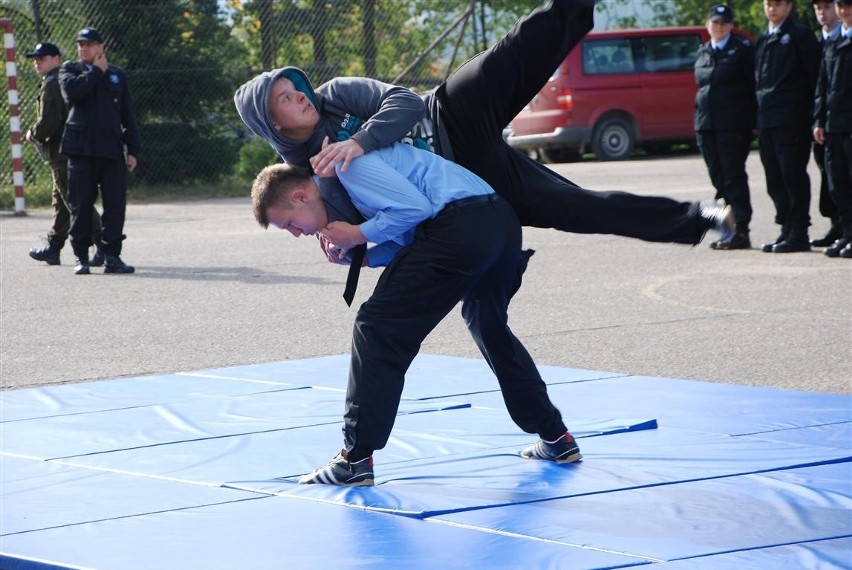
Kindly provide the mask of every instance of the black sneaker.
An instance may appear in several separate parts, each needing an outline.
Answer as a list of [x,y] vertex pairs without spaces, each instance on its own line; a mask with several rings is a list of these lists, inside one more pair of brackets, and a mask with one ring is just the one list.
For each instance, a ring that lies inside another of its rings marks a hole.
[[572,435],[568,431],[556,441],[549,442],[541,439],[537,442],[521,451],[520,456],[525,459],[548,460],[560,463],[567,463],[579,461],[582,457],[578,446]]
[[326,465],[300,478],[299,484],[324,484],[342,486],[373,486],[374,478],[372,456],[359,461],[351,463],[339,453],[333,460]]

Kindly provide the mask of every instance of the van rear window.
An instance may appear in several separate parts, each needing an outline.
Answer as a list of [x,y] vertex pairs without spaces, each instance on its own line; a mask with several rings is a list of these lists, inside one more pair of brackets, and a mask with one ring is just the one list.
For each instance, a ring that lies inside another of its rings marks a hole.
[[616,39],[585,40],[582,45],[583,66],[585,75],[598,75],[632,73],[636,72],[636,67],[630,41],[626,39]]

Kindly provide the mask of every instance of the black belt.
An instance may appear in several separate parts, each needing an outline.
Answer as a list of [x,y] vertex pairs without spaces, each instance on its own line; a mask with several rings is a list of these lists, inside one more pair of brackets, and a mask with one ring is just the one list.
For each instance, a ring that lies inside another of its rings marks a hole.
[[491,202],[495,202],[499,199],[499,195],[495,193],[491,193],[489,194],[472,196],[453,201],[446,204],[443,209],[446,210],[481,204]]

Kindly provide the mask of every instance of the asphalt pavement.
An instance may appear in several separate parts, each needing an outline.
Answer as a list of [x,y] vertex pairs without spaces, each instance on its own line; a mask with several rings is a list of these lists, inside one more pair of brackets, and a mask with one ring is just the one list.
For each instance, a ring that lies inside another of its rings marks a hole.
[[[25,216],[0,215],[0,389],[11,389],[333,355],[349,352],[352,320],[358,304],[368,297],[379,271],[365,270],[352,309],[341,298],[347,270],[325,262],[313,238],[294,239],[288,232],[261,229],[253,220],[247,198],[129,205],[123,259],[137,268],[135,275],[74,275],[71,247],[63,249],[62,266],[52,267],[31,260],[26,253],[50,227],[50,211],[33,209]],[[696,247],[649,243],[610,235],[580,235],[526,228],[525,245],[537,250],[510,310],[510,325],[540,364],[645,375],[840,393],[852,393],[852,261],[826,258],[820,251],[778,255],[753,250],[724,252],[709,249],[709,238]],[[613,163],[589,162],[551,166],[584,187],[697,200],[714,196],[701,156],[689,155]],[[753,152],[748,162],[754,209],[752,245],[772,240],[778,233],[758,156]],[[424,342],[422,352],[467,357],[480,357],[456,310]],[[814,195],[812,236],[824,235],[829,223],[819,215]],[[812,187],[817,188],[816,168],[811,162]]]

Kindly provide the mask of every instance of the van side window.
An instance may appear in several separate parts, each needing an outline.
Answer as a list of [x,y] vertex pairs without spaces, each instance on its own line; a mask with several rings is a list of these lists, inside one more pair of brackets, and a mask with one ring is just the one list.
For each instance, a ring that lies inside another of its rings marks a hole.
[[601,40],[587,40],[582,43],[582,56],[584,72],[587,75],[601,75],[627,73],[633,73],[637,71],[629,39],[603,39]]
[[688,71],[693,69],[698,49],[701,44],[699,35],[679,35],[675,36],[656,36],[641,38],[642,46],[641,50],[645,56],[644,62],[646,71],[651,72]]

